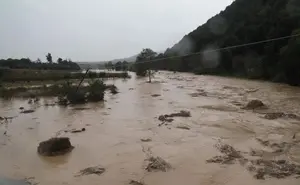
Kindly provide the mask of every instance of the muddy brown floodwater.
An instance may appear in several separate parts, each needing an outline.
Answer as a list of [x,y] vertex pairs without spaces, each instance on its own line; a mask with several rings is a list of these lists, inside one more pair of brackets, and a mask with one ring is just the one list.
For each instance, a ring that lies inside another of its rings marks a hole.
[[[134,75],[131,79],[110,81],[119,88],[120,93],[115,95],[106,94],[106,102],[100,103],[93,103],[74,107],[42,106],[54,100],[44,99],[35,104],[28,104],[26,99],[0,100],[0,116],[15,117],[0,125],[0,177],[14,179],[22,179],[34,176],[34,181],[42,185],[122,185],[132,183],[142,182],[147,185],[252,185],[256,184],[269,185],[300,185],[300,179],[295,176],[279,179],[266,176],[265,180],[259,180],[255,178],[255,174],[239,163],[229,165],[206,162],[213,157],[221,155],[220,151],[215,147],[217,143],[225,143],[240,151],[241,155],[250,160],[258,157],[263,160],[286,160],[299,166],[300,160],[300,123],[296,116],[286,117],[270,120],[264,118],[265,113],[282,112],[286,114],[299,114],[300,106],[300,88],[274,83],[210,76],[199,76],[183,73],[158,72],[152,84],[145,83],[145,79],[136,79]],[[38,143],[55,136],[63,136],[70,137],[74,150],[69,154],[59,157],[42,157],[37,154]],[[165,160],[172,168],[167,171],[150,172],[146,170],[149,156],[159,157]],[[192,117],[174,117],[173,121],[159,126],[162,122],[157,118],[161,115],[182,111],[190,111]],[[263,110],[246,110],[241,108],[253,99],[260,99],[268,108]],[[104,167],[106,171],[99,175],[90,175],[76,176],[81,170],[96,166]],[[20,114],[20,107],[36,110],[28,114]],[[85,132],[75,133],[62,131],[85,128]]]

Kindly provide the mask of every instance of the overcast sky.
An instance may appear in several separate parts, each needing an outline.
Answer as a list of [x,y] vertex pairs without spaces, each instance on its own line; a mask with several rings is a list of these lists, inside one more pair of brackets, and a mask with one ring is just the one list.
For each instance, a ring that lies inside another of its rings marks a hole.
[[59,56],[63,58],[70,58],[74,61],[100,61],[113,59],[127,57],[137,54],[143,48],[148,47],[156,51],[162,51],[178,42],[184,35],[195,29],[200,25],[206,22],[209,18],[218,13],[234,1],[232,0],[0,0],[0,58],[13,58],[28,57],[34,60],[38,57],[45,61],[45,54],[50,51],[55,59]]

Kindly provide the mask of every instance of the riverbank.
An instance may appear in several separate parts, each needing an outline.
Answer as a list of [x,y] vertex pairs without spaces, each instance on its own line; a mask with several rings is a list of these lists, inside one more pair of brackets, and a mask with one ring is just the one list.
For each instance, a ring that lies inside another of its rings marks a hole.
[[[66,81],[62,80],[54,82],[52,81],[46,81],[45,83],[38,81],[31,82],[27,83],[4,83],[2,87],[0,87],[0,98],[32,98],[51,97],[55,97],[64,96],[73,91],[76,91],[76,89],[80,92],[84,94],[88,93],[92,85],[96,82],[98,82],[97,78],[93,80],[89,79],[84,80],[82,84],[79,87],[80,80],[72,79],[74,80]],[[112,84],[104,84],[105,88],[106,89],[117,88]],[[99,81],[102,82],[102,80]]]
[[[52,80],[53,81],[60,80],[81,79],[84,75],[85,74],[81,71],[77,71],[57,70],[39,70],[19,69],[1,69],[0,72],[0,79],[4,82],[15,82],[28,81],[26,82],[35,81],[48,81]],[[87,78],[130,78],[128,72],[114,72],[100,71],[98,72],[90,72],[84,77]]]

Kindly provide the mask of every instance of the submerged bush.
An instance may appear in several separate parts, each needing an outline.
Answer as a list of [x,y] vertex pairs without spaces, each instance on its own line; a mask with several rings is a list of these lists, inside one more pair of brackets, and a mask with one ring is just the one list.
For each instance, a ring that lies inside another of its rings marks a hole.
[[65,104],[67,99],[68,102],[72,104],[76,104],[85,103],[86,101],[86,97],[85,93],[78,90],[77,87],[73,86],[70,82],[65,82],[67,83],[62,84],[62,86],[58,87],[57,93],[61,95],[62,97],[66,96],[66,101],[62,99],[60,99],[60,103]]
[[76,91],[76,87],[72,86],[72,84],[71,83],[67,81],[67,82],[60,84],[54,84],[49,86],[45,85],[43,87],[45,92],[46,90],[47,92],[47,94],[51,95],[62,96],[66,96],[69,92]]
[[99,75],[95,72],[90,72],[92,71],[88,72],[88,77],[92,79],[95,78],[99,77],[97,76]]
[[86,98],[85,93],[78,91],[72,91],[68,93],[67,96],[67,100],[72,104],[79,104],[84,103],[86,102]]
[[63,96],[59,96],[58,99],[58,104],[60,105],[64,105],[64,106],[68,105],[68,99],[67,98]]
[[100,80],[96,80],[94,81],[89,83],[88,90],[88,94],[87,99],[90,101],[102,101],[104,98],[104,94],[106,87],[107,86],[103,83],[104,82]]
[[57,84],[59,83],[50,85],[44,84],[39,86],[25,87],[16,87],[12,88],[6,87],[0,85],[0,97],[24,97],[33,98],[30,96],[39,97],[56,97],[58,101],[56,102],[60,105],[76,104],[85,103],[89,101],[93,101],[95,102],[104,100],[104,96],[105,90],[110,90],[112,94],[118,93],[116,86],[112,85],[108,85],[104,84],[102,80],[94,80],[87,84],[84,84],[80,86],[76,83],[68,82]]
[[117,87],[115,85],[111,85],[110,87],[109,85],[109,89],[112,94],[116,94],[119,93]]

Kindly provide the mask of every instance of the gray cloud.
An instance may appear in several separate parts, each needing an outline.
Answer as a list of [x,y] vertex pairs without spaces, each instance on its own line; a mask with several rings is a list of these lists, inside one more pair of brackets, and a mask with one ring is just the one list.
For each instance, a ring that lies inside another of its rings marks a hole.
[[40,58],[44,60],[46,52],[51,52],[55,58],[59,56],[66,58],[71,58],[76,61],[99,61],[130,56],[135,54],[145,47],[149,47],[157,51],[163,50],[179,41],[183,36],[205,22],[211,17],[222,10],[234,0],[151,0],[0,0],[0,58],[13,58],[28,57],[32,59]]

